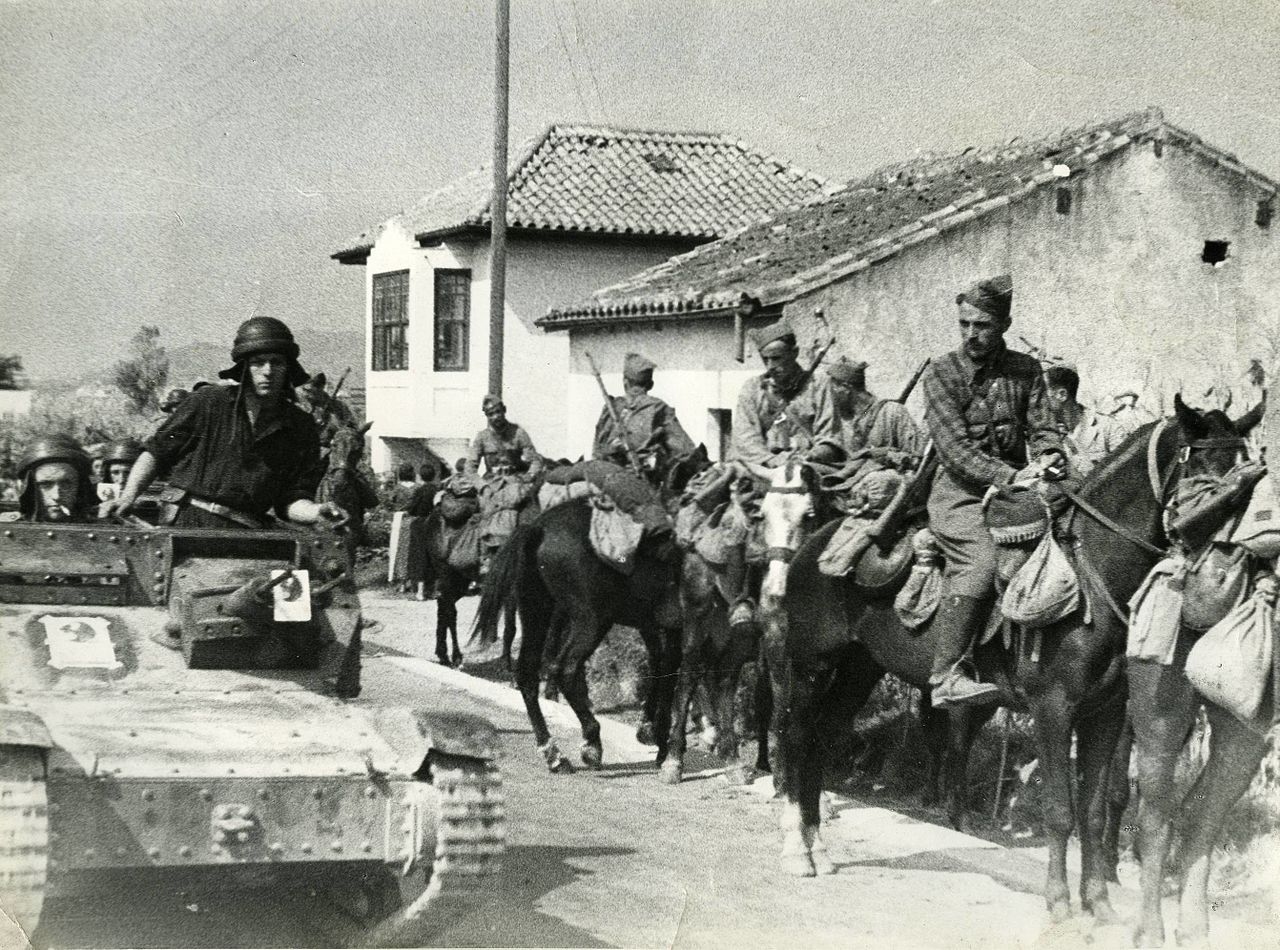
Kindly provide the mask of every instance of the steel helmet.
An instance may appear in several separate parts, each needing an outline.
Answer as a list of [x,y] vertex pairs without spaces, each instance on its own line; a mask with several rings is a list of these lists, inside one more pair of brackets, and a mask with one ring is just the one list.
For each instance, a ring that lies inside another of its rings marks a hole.
[[289,386],[298,387],[307,381],[308,375],[297,362],[300,349],[287,325],[281,320],[266,316],[257,316],[243,322],[237,330],[230,355],[235,365],[218,373],[221,378],[240,379],[243,369],[243,363],[252,356],[263,354],[280,354],[288,360]]
[[138,458],[144,450],[143,444],[135,439],[126,439],[109,444],[103,456],[103,461],[108,464],[115,462],[123,462],[132,465]]

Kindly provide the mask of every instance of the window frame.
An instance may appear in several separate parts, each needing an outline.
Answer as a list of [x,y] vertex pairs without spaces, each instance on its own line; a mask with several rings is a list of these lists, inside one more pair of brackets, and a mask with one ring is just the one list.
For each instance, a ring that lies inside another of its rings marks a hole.
[[[471,291],[472,279],[472,270],[468,268],[439,268],[433,270],[433,371],[438,372],[470,372]],[[461,320],[455,319],[452,309],[441,307],[443,285],[451,279],[459,279],[465,294],[449,293],[454,298],[461,296],[464,301]],[[461,327],[461,341],[445,339],[448,326]],[[443,319],[448,312],[449,320]]]
[[[370,372],[390,372],[407,371],[409,367],[409,325],[410,269],[401,269],[372,275],[370,317],[371,327]],[[402,287],[395,292],[402,302],[398,317],[391,319],[386,318],[386,308],[378,309],[380,283],[392,278],[402,281]]]

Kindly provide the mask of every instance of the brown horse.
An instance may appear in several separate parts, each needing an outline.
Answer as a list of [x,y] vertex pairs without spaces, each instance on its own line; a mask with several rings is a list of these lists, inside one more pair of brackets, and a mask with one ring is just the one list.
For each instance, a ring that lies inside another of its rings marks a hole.
[[[1078,802],[1082,853],[1080,894],[1083,909],[1101,919],[1113,919],[1106,883],[1111,874],[1103,842],[1109,768],[1125,716],[1124,654],[1127,628],[1121,609],[1155,562],[1163,536],[1164,485],[1177,477],[1183,449],[1196,461],[1186,466],[1226,471],[1220,452],[1198,450],[1208,433],[1224,437],[1236,434],[1222,412],[1200,413],[1175,400],[1176,418],[1157,430],[1154,423],[1140,429],[1090,475],[1078,495],[1115,527],[1077,511],[1069,528],[1087,605],[1037,635],[1020,636],[1008,652],[998,636],[975,651],[975,663],[984,678],[1000,686],[1002,704],[1033,712],[1044,785],[1044,823],[1050,840],[1045,899],[1054,920],[1070,914],[1070,894],[1066,876],[1066,842],[1077,822],[1072,801]],[[914,632],[901,625],[890,601],[859,595],[848,580],[825,576],[816,562],[836,526],[821,529],[795,555],[786,579],[788,710],[782,733],[786,765],[783,860],[788,870],[804,876],[834,871],[819,834],[819,809],[826,731],[845,723],[863,704],[886,670],[926,691],[935,635],[929,626]],[[945,713],[950,720],[944,779],[952,822],[961,823],[964,804],[959,797],[972,735],[994,708],[958,708]],[[1073,733],[1077,744],[1078,795],[1070,757]]]
[[[1161,907],[1162,889],[1174,818],[1180,818],[1178,943],[1207,944],[1209,926],[1207,888],[1212,853],[1228,814],[1257,773],[1266,748],[1265,734],[1272,719],[1274,695],[1269,689],[1257,721],[1247,725],[1197,693],[1184,674],[1186,658],[1198,635],[1183,629],[1170,667],[1142,659],[1128,661],[1129,709],[1132,720],[1140,797],[1136,848],[1141,862],[1141,914],[1134,940],[1141,947],[1163,947],[1165,936]],[[1243,440],[1223,437],[1218,413],[1183,424],[1193,450],[1198,443],[1204,448],[1188,455],[1187,473],[1217,472],[1235,462],[1244,448]],[[1175,763],[1203,703],[1207,711],[1211,730],[1209,758],[1190,790],[1179,800],[1173,783]],[[1243,436],[1249,416],[1236,425]]]

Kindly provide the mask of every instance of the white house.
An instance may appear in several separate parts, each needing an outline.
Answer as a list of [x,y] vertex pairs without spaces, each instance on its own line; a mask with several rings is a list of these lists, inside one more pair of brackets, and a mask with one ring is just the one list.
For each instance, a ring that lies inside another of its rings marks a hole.
[[[534,324],[553,303],[578,297],[819,193],[825,183],[806,172],[722,135],[552,125],[517,156],[509,171],[504,397],[512,419],[525,427],[544,456],[577,456],[589,450],[590,440],[568,434],[566,419],[569,344],[563,335],[548,335]],[[364,232],[331,257],[345,264],[364,265],[366,278],[366,417],[374,423],[372,465],[379,471],[422,458],[424,444],[448,461],[460,457],[484,420],[479,407],[487,385],[491,175],[482,168],[424,197],[408,210]],[[582,393],[583,412],[599,413],[600,395],[594,390]]]
[[586,350],[611,367],[629,349],[641,349],[659,362],[655,392],[674,405],[691,436],[704,438],[714,456],[725,446],[740,385],[761,368],[741,331],[785,314],[798,329],[800,344],[809,349],[836,337],[831,359],[842,354],[869,361],[868,384],[880,396],[895,397],[924,359],[958,346],[954,300],[957,292],[982,277],[1011,272],[1015,287],[1010,345],[1077,365],[1085,399],[1111,409],[1110,395],[1131,384],[1139,388],[1149,409],[1169,411],[1175,391],[1194,405],[1221,405],[1231,390],[1239,413],[1258,395],[1245,378],[1252,359],[1274,368],[1280,353],[1280,251],[1273,224],[1277,182],[1167,121],[1157,108],[1088,127],[890,166],[719,241],[707,244],[548,314],[538,324],[570,337],[572,373],[567,395],[571,440],[591,433],[597,410],[586,404],[594,384],[585,369]]

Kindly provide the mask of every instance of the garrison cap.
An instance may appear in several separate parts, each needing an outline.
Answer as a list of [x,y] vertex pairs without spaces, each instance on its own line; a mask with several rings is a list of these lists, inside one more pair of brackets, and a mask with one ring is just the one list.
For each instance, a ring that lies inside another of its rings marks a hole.
[[656,365],[654,362],[641,354],[632,352],[625,355],[623,367],[623,376],[625,380],[637,382],[651,382]]
[[762,350],[770,344],[781,340],[785,341],[789,339],[790,344],[795,345],[796,335],[794,329],[786,318],[783,318],[767,326],[755,329],[751,332],[751,336],[758,350]]
[[491,409],[497,408],[501,408],[505,409],[505,404],[500,396],[493,394],[487,394],[482,401],[482,411],[487,412]]
[[828,371],[828,376],[832,381],[861,388],[865,383],[865,371],[868,365],[865,361],[855,361],[843,356],[832,364]]
[[979,281],[969,288],[957,295],[956,300],[957,305],[965,303],[1000,319],[1006,320],[1010,318],[1013,291],[1013,283],[1010,275],[1004,274]]

